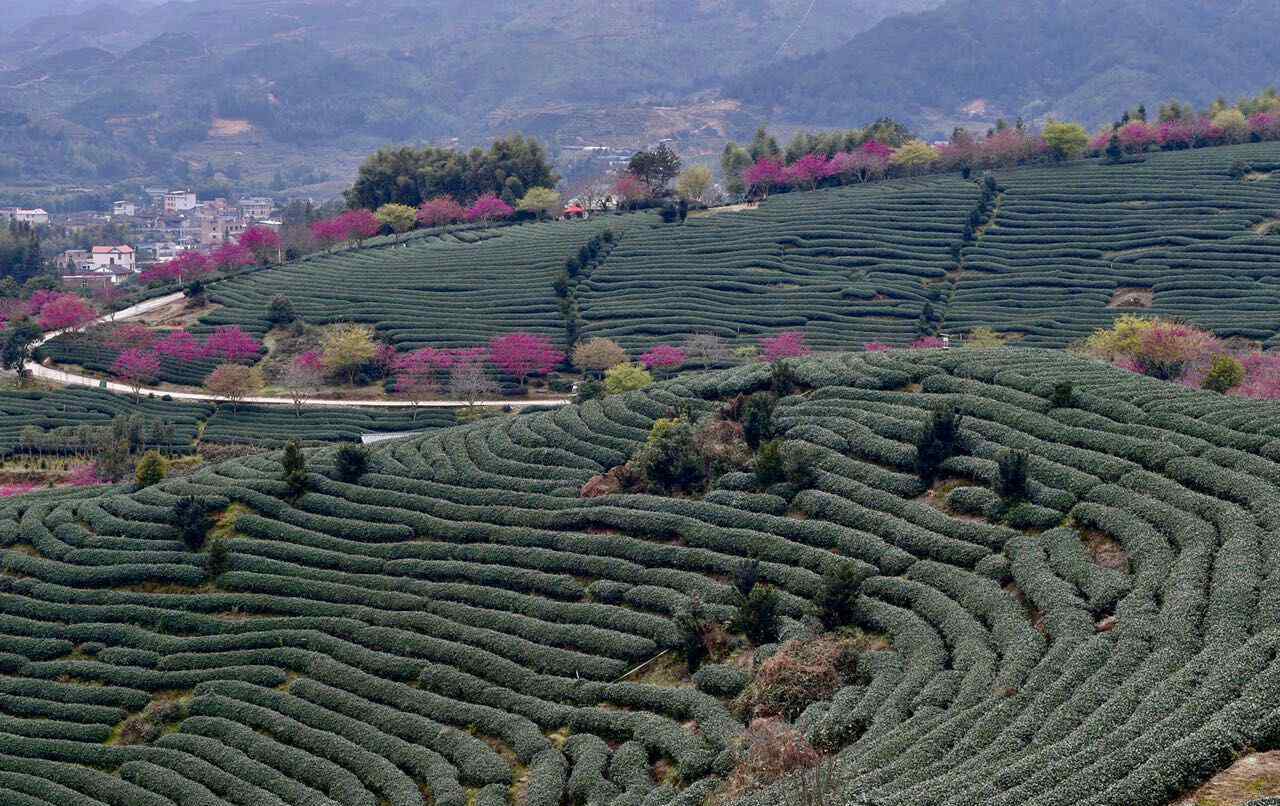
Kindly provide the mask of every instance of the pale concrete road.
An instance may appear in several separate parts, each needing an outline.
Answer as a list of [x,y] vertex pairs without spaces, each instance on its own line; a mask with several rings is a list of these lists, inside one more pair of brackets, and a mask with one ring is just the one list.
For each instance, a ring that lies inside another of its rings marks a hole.
[[[103,388],[102,380],[32,363],[27,367],[33,376],[56,384],[97,388]],[[142,302],[96,320],[92,324],[125,321],[173,303],[183,298],[183,294],[179,292]],[[354,407],[407,408],[407,404],[401,401],[304,398],[299,405],[310,407]],[[144,387],[138,393],[144,396],[153,395],[157,397],[168,395],[175,400],[213,402],[229,402],[227,398],[210,394],[175,391]],[[565,398],[550,399],[494,400],[477,401],[475,405],[489,407],[511,406],[516,409],[531,406],[561,406],[570,404],[572,400]],[[247,397],[239,402],[266,405],[295,405],[294,399],[277,397]],[[420,403],[421,407],[448,408],[467,406],[466,401],[450,400],[433,400]],[[133,395],[133,387],[109,380],[105,386],[106,390]],[[51,331],[43,336],[38,345],[43,344],[66,331]]]

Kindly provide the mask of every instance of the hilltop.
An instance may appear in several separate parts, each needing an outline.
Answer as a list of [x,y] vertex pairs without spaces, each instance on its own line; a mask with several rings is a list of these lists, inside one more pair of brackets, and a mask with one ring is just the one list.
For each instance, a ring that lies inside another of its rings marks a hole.
[[[0,789],[12,803],[51,804],[86,798],[113,805],[318,803],[555,806],[564,802],[694,804],[731,786],[755,803],[779,803],[763,758],[736,750],[742,737],[785,736],[797,749],[793,768],[829,762],[840,790],[888,804],[1162,804],[1275,734],[1277,624],[1274,507],[1280,476],[1274,405],[1194,392],[1056,352],[1009,349],[838,355],[703,374],[577,407],[458,427],[373,450],[365,472],[341,470],[329,449],[308,454],[303,492],[291,494],[277,454],[232,461],[134,492],[120,487],[16,498],[0,508],[0,630],[5,633]],[[724,461],[710,485],[686,477],[681,493],[608,491],[598,480],[624,463],[659,471],[636,450],[693,428],[716,437]],[[923,431],[949,405],[961,414],[944,460],[926,481],[918,475]],[[789,656],[834,645],[848,655],[796,699]],[[752,458],[745,433],[768,439]],[[1026,478],[1007,471],[1021,454]],[[696,651],[710,653],[691,677]]]

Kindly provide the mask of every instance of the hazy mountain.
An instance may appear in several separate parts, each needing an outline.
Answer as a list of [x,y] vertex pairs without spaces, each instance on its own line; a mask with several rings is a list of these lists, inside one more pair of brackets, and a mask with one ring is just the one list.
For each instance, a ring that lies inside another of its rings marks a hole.
[[890,18],[827,52],[783,60],[728,82],[728,93],[791,120],[850,126],[885,113],[922,121],[951,117],[968,108],[1033,119],[1053,116],[1095,123],[1112,119],[1128,105],[1176,97],[1204,104],[1214,97],[1255,92],[1273,78],[1280,61],[1273,34],[1280,19],[1280,5],[1271,0],[1216,0],[1207,3],[1182,0],[952,0],[933,10]]

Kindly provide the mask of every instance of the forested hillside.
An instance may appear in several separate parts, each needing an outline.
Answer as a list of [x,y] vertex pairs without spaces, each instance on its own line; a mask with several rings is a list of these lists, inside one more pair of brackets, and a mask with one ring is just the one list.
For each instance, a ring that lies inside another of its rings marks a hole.
[[1035,120],[1051,117],[1095,124],[1112,121],[1120,110],[1175,98],[1203,105],[1222,95],[1231,98],[1255,90],[1259,76],[1274,73],[1280,61],[1267,32],[1280,23],[1280,6],[1264,0],[1225,0],[1208,3],[1161,0],[949,0],[935,10],[891,18],[831,50],[772,65],[729,82],[727,93],[751,103],[767,106],[784,119],[840,126],[889,114],[906,118],[932,134],[950,134],[949,122],[962,122],[967,107],[982,119],[997,115]]

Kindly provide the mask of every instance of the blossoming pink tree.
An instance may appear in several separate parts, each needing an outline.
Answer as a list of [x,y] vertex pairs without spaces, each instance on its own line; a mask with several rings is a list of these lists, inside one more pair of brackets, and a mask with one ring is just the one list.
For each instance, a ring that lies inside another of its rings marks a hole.
[[914,341],[910,346],[913,349],[932,349],[941,348],[945,345],[943,341],[940,337],[934,336],[925,336]]
[[524,332],[516,332],[492,339],[489,346],[489,358],[492,363],[506,374],[516,377],[522,388],[530,375],[547,373],[564,360],[564,354],[555,348],[548,338]]
[[445,195],[437,197],[422,203],[418,210],[417,217],[418,223],[425,227],[438,227],[456,223],[466,219],[467,211],[453,197]]
[[312,238],[322,249],[329,249],[347,240],[348,235],[346,224],[339,215],[331,218],[318,220],[311,225],[310,230]]
[[396,393],[408,401],[414,410],[413,418],[416,419],[417,408],[421,402],[438,394],[444,374],[455,365],[457,360],[451,352],[427,347],[397,357],[392,368],[396,378]]
[[159,355],[170,358],[178,362],[189,363],[205,356],[205,346],[192,334],[183,330],[173,330],[155,343],[154,348]]
[[283,384],[293,404],[296,416],[300,416],[306,399],[317,393],[323,383],[326,374],[323,355],[319,350],[311,350],[298,355],[290,364],[286,371]]
[[765,157],[745,169],[742,174],[742,180],[748,191],[748,195],[759,194],[766,197],[771,190],[784,184],[786,180],[786,169],[780,161]]
[[262,226],[255,226],[245,230],[239,238],[239,245],[250,252],[259,265],[266,265],[273,261],[278,261],[282,259],[282,241],[278,233],[272,229]]
[[75,294],[66,293],[58,295],[44,303],[40,308],[38,325],[46,331],[55,331],[62,330],[75,331],[92,321],[96,316],[94,309],[87,301]]
[[156,341],[156,334],[143,324],[132,322],[109,326],[102,335],[102,343],[115,350],[122,350],[134,347],[141,349],[151,349]]
[[371,211],[366,209],[358,209],[345,212],[338,217],[345,231],[346,240],[355,240],[357,248],[361,246],[364,240],[375,236],[381,231],[382,225],[375,214]]
[[823,155],[810,153],[805,155],[787,168],[784,177],[791,183],[812,190],[822,181],[835,173],[835,166]]
[[142,272],[139,279],[145,283],[188,282],[208,274],[214,270],[207,256],[195,251],[187,251],[170,260],[157,264]]
[[657,345],[639,357],[640,363],[648,370],[673,370],[683,365],[688,360],[685,351],[678,347],[670,345]]
[[786,331],[771,337],[762,338],[759,343],[761,354],[765,361],[773,362],[781,359],[808,355],[811,351],[805,340],[805,334],[801,331]]
[[221,246],[209,255],[208,261],[217,271],[230,271],[254,265],[256,260],[252,252],[246,247],[238,243],[228,243]]
[[160,357],[153,351],[134,348],[120,352],[112,366],[112,372],[123,380],[133,391],[135,399],[139,399],[141,388],[155,382],[160,370]]
[[514,213],[514,208],[504,202],[494,194],[490,193],[479,197],[468,209],[466,215],[468,221],[487,223],[497,220],[508,218]]
[[236,325],[227,325],[218,328],[206,339],[205,356],[232,362],[240,362],[256,358],[261,350],[262,343]]

